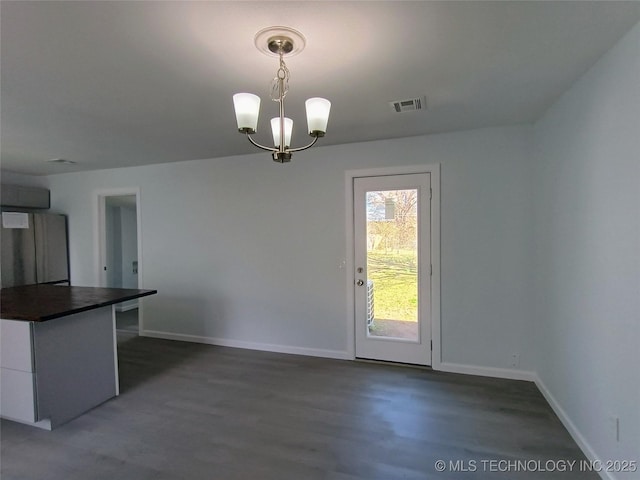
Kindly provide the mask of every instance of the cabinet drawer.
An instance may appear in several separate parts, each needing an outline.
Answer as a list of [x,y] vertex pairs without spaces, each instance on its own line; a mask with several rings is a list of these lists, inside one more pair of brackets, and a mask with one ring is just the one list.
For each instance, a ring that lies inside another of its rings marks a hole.
[[0,320],[0,367],[27,372],[33,372],[33,356],[32,327],[31,322],[11,320]]
[[34,382],[34,374],[10,369],[0,368],[0,415],[5,418],[32,423],[36,421],[36,413]]

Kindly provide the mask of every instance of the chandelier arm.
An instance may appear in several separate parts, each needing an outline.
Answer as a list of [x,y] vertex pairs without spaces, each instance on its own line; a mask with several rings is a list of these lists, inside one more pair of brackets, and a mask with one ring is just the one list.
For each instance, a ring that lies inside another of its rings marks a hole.
[[312,142],[305,146],[304,147],[292,148],[287,149],[287,152],[290,153],[296,152],[300,151],[305,150],[311,147],[318,141],[319,137],[317,136],[315,136]]
[[264,146],[258,143],[254,140],[253,139],[249,133],[246,133],[246,136],[251,143],[255,146],[261,149],[271,152],[277,152],[278,150],[277,148],[269,147]]

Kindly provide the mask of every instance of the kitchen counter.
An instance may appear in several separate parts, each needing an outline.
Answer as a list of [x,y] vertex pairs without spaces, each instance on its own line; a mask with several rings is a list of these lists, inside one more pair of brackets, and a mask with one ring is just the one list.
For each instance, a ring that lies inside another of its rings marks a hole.
[[7,319],[39,322],[46,321],[93,309],[111,305],[133,299],[156,294],[157,290],[148,290],[67,286],[41,284],[6,288],[0,289],[0,318]]
[[156,294],[157,290],[146,290],[58,286],[41,284],[0,289],[0,383],[0,417],[50,430],[82,414],[119,394],[117,347],[115,328],[115,303]]

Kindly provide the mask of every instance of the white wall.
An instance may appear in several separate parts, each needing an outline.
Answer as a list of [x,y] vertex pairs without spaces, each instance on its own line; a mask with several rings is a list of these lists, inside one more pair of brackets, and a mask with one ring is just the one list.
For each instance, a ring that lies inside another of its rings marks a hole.
[[[534,169],[536,217],[535,224],[535,286],[538,293],[532,335],[537,335],[536,367],[541,382],[574,429],[587,451],[603,460],[640,460],[640,196],[640,28],[639,24],[629,33],[560,99],[534,127]],[[620,441],[616,443],[613,417],[620,417]],[[639,478],[637,473],[615,478]]]
[[227,340],[252,346],[268,344],[304,349],[310,353],[342,356],[347,350],[346,271],[340,268],[346,252],[344,171],[382,166],[442,163],[442,349],[444,362],[508,368],[512,352],[522,354],[521,368],[532,369],[526,329],[530,312],[528,274],[531,231],[529,189],[531,184],[527,168],[529,127],[509,127],[328,147],[318,147],[296,154],[291,165],[277,165],[264,153],[218,159],[50,176],[53,205],[69,214],[72,283],[95,284],[92,200],[96,188],[141,187],[142,287],[159,289],[159,295],[145,299],[145,329]]

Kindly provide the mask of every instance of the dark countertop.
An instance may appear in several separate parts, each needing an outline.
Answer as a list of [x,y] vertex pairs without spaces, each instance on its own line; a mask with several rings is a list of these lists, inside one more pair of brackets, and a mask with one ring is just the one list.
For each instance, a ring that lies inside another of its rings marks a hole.
[[65,286],[40,284],[6,288],[0,289],[0,318],[10,320],[19,320],[41,322],[125,301],[155,294],[158,290],[150,290]]

